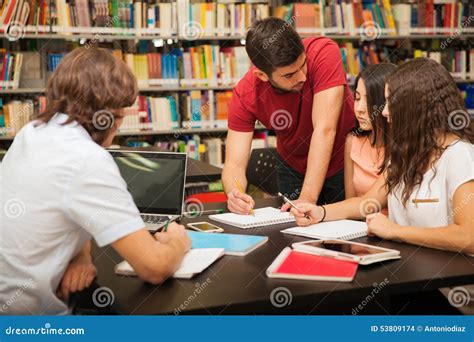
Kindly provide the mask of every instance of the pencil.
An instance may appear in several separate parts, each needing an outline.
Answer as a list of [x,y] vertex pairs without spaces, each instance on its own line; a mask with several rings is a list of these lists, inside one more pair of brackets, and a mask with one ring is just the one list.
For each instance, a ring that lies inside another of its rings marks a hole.
[[[245,193],[238,179],[234,176],[233,178],[238,190],[243,194],[245,194]],[[253,208],[251,208],[250,212],[254,217],[254,213]]]
[[164,230],[162,231],[167,232],[167,229],[170,222],[170,220],[167,220],[165,224],[164,229]]

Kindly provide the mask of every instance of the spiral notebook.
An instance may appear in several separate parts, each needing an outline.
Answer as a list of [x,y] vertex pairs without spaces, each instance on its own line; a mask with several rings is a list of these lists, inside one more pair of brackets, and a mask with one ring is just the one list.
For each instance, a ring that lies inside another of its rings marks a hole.
[[254,209],[254,215],[242,215],[231,213],[219,214],[215,215],[211,215],[208,217],[212,220],[222,223],[245,229],[250,228],[272,225],[293,222],[295,221],[294,217],[287,212],[281,212],[278,208],[266,207],[264,208]]
[[367,234],[367,222],[350,220],[338,220],[336,221],[323,222],[305,227],[296,227],[283,230],[283,233],[318,239],[333,239],[350,240],[366,236]]

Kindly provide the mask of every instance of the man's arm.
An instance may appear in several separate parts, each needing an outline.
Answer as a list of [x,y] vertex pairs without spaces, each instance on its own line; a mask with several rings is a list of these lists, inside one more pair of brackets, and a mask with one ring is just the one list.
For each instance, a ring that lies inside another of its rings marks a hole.
[[315,203],[319,196],[326,177],[326,175],[330,161],[336,134],[338,122],[340,115],[344,98],[344,86],[337,86],[314,94],[312,113],[313,131],[308,155],[307,168],[301,194],[298,200]]
[[237,189],[234,178],[236,177],[245,192],[247,186],[246,171],[250,154],[253,135],[253,132],[240,132],[230,129],[228,131],[226,145],[226,154],[224,168],[222,174],[222,180],[225,191],[228,197],[228,207],[231,212],[242,214],[248,214],[255,204],[253,200],[250,196],[240,193],[239,189]]

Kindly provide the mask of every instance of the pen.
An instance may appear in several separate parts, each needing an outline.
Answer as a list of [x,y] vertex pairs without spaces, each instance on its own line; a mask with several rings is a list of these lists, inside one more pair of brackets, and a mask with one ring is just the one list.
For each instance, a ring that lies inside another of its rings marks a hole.
[[[290,200],[280,192],[278,192],[278,195],[283,198],[283,199],[286,203],[290,204],[290,206],[297,210],[299,212],[300,212],[299,208]],[[304,217],[308,219],[310,219],[310,217],[305,213]]]
[[192,215],[193,217],[195,216],[193,215],[198,216],[213,214],[219,214],[224,213],[224,209],[215,209],[213,210],[194,211],[192,211],[184,212],[183,215]]
[[[243,194],[245,194],[245,192],[244,192],[242,187],[238,179],[234,176],[233,178],[236,185],[239,191]],[[251,215],[254,215],[254,212],[252,208],[250,211]]]

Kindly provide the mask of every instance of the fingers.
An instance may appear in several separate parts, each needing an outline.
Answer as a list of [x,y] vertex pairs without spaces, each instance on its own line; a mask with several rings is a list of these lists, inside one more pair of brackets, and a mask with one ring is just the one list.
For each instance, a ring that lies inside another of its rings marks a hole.
[[280,210],[281,212],[285,212],[289,210],[291,207],[292,206],[288,203],[285,203],[281,208]]
[[231,212],[244,215],[248,215],[251,211],[255,205],[255,203],[252,197],[246,194],[243,194],[238,191],[234,191],[237,189],[235,189],[228,194],[228,208]]
[[69,299],[70,290],[71,274],[68,269],[64,275],[60,285],[60,298],[67,302]]
[[303,227],[311,225],[313,222],[311,218],[307,218],[303,216],[301,217],[295,217],[295,220],[298,226],[302,226]]

